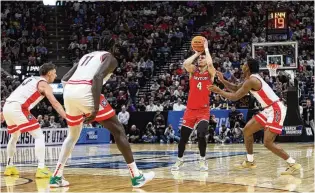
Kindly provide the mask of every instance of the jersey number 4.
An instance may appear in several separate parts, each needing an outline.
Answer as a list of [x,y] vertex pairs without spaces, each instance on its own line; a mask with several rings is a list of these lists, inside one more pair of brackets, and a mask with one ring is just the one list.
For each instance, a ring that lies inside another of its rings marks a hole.
[[84,60],[80,66],[86,66],[94,56],[87,56]]
[[200,81],[197,85],[197,88],[200,90],[202,90],[202,83]]

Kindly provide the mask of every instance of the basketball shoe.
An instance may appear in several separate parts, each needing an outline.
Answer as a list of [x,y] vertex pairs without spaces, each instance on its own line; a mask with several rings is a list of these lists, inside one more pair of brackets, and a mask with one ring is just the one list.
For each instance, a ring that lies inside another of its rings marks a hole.
[[37,168],[37,171],[35,176],[37,177],[35,178],[49,178],[52,174],[48,168],[46,167],[42,168]]
[[237,168],[241,169],[248,168],[253,169],[257,167],[256,163],[254,162],[256,161],[251,162],[246,160],[244,161],[240,164],[236,165]]
[[296,171],[301,169],[301,165],[297,163],[291,164],[288,163],[288,165],[287,169],[283,172],[281,172],[281,175],[291,175]]
[[14,166],[6,166],[6,168],[4,172],[5,177],[6,176],[15,175],[19,175],[19,173],[18,169]]
[[172,171],[176,171],[180,169],[184,164],[184,162],[182,158],[180,159],[179,157],[176,162],[171,168]]
[[49,184],[50,188],[53,188],[66,187],[70,185],[69,182],[64,179],[64,177],[52,176],[51,175]]
[[208,163],[206,159],[200,159],[199,164],[200,171],[208,171]]
[[132,187],[137,188],[139,188],[145,185],[145,184],[153,179],[155,175],[155,173],[151,171],[152,172],[144,173],[140,173],[140,176],[135,177],[131,178],[132,186]]

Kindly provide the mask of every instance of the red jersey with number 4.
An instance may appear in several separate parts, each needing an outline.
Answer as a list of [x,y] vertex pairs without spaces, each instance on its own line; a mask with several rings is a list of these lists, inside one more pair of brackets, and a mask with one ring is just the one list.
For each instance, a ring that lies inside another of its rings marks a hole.
[[207,88],[208,85],[212,85],[212,83],[209,72],[207,71],[206,71],[202,73],[197,70],[191,75],[189,85],[190,83],[189,95],[188,97],[187,108],[192,109],[198,109],[205,108],[210,106],[209,97],[210,93],[211,93]]

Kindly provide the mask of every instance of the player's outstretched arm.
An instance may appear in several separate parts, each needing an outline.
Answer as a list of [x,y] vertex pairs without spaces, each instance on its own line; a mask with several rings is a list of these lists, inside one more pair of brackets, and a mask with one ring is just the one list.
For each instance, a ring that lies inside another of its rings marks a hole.
[[208,70],[211,77],[211,81],[214,82],[214,78],[216,74],[216,71],[213,65],[213,61],[209,51],[208,45],[208,41],[205,37],[204,39],[204,45],[206,57],[206,62],[208,66]]
[[72,76],[76,70],[79,63],[77,63],[62,77],[62,81],[65,82],[67,82]]
[[51,87],[48,83],[44,81],[40,81],[38,84],[38,89],[40,93],[44,94],[51,104],[54,109],[65,119],[66,119],[66,114],[63,107],[62,106],[56,99],[53,94],[52,88]]
[[188,58],[184,61],[183,65],[187,72],[192,73],[194,72],[196,68],[195,65],[192,64],[197,57],[202,53],[200,52],[196,52],[195,50],[195,54]]
[[240,84],[241,85],[236,85],[229,82],[230,81],[225,80],[223,74],[221,72],[217,71],[216,70],[216,74],[220,82],[224,84],[225,88],[226,88],[230,91],[235,92],[239,89],[240,89],[242,85]]
[[239,89],[235,92],[226,92],[217,87],[218,86],[210,85],[209,84],[208,89],[215,93],[219,94],[224,97],[232,101],[236,101],[240,99],[245,96],[245,95],[249,93],[249,92],[253,87],[254,83],[255,85],[255,80],[251,78],[249,79],[247,79],[241,87],[240,89]]
[[102,62],[100,69],[99,69],[97,74],[94,75],[92,86],[92,92],[94,103],[94,108],[90,116],[85,119],[85,122],[89,122],[95,119],[97,112],[99,111],[100,97],[103,84],[103,79],[108,75],[112,73],[118,65],[118,63],[115,57],[108,53],[107,52],[108,55],[104,57],[101,57],[103,61]]

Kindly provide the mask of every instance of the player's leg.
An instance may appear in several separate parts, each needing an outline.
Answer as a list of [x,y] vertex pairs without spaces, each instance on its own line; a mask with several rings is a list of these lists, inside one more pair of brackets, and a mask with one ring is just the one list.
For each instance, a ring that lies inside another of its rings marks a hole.
[[285,172],[280,173],[283,175],[289,175],[293,173],[301,168],[301,165],[296,163],[296,161],[291,157],[278,145],[274,143],[275,140],[277,135],[282,133],[282,129],[284,120],[286,115],[286,108],[281,102],[277,102],[272,106],[273,110],[270,114],[269,118],[268,116],[264,135],[264,146],[275,154],[283,159],[288,163],[288,167]]
[[82,111],[79,110],[77,106],[81,103],[71,97],[67,97],[67,95],[64,95],[64,102],[67,115],[67,123],[69,128],[69,132],[68,135],[63,143],[57,164],[54,172],[51,178],[50,179],[50,187],[62,187],[69,186],[69,182],[64,179],[63,177],[63,173],[64,167],[74,147],[80,136],[83,124],[83,120]]
[[195,124],[196,118],[190,109],[186,109],[186,110],[183,117],[183,125],[181,126],[180,133],[180,139],[178,145],[178,157],[176,163],[172,166],[171,170],[175,171],[180,169],[184,164],[184,160],[183,157],[186,145],[193,130],[193,128]]
[[263,127],[260,123],[256,121],[255,117],[249,120],[249,121],[245,126],[243,130],[244,140],[245,145],[247,153],[247,160],[242,163],[241,166],[243,168],[255,168],[256,166],[254,162],[253,147],[254,141],[253,134],[258,131],[262,129]]
[[209,125],[207,120],[200,120],[196,127],[197,133],[198,142],[198,146],[200,154],[200,159],[199,164],[201,172],[202,171],[207,171],[208,169],[208,164],[205,157],[206,156],[206,152],[207,142],[206,136],[208,133],[208,125]]
[[[123,125],[119,121],[114,111],[103,95],[100,95],[100,109],[96,117],[95,121],[99,122],[104,128],[108,129],[113,136],[114,136],[115,142],[118,148],[124,157],[124,158],[127,163],[130,172],[132,184],[133,187],[141,187],[154,178],[155,172],[143,173],[139,171],[135,162],[133,156]],[[88,107],[81,110],[86,113],[92,109]],[[90,103],[90,107],[94,104]]]
[[38,166],[36,174],[37,179],[38,178],[47,178],[51,176],[51,173],[47,167],[45,167],[45,137],[41,129],[39,128],[37,128],[37,129],[29,131],[29,132],[35,140],[35,155],[38,160]]
[[12,135],[11,136],[8,142],[7,147],[7,163],[6,168],[4,174],[5,175],[9,176],[10,175],[17,175],[20,173],[19,172],[13,164],[13,161],[14,155],[16,151],[16,145],[20,135],[20,131],[17,129],[17,125],[15,124],[14,119],[13,119],[15,115],[14,114],[12,105],[5,103],[4,107],[3,108],[3,116],[5,120],[7,125],[8,133]]

